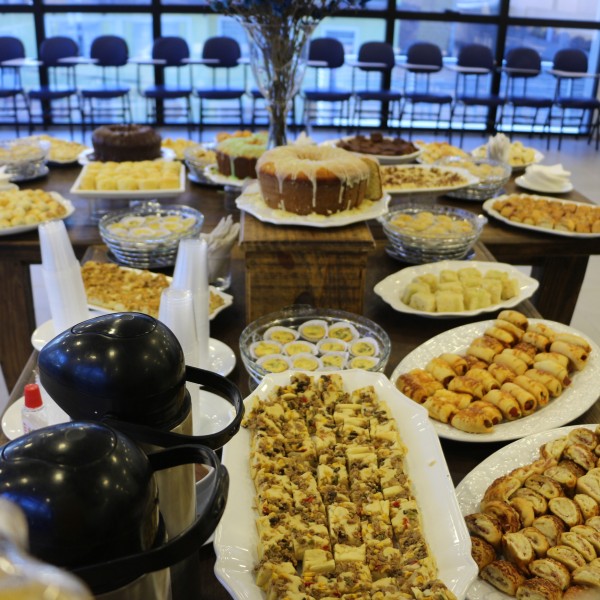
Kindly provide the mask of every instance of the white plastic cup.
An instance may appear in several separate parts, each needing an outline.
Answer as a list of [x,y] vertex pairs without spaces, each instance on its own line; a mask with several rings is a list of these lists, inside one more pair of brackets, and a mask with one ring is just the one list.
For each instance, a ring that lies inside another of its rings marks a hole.
[[198,343],[196,335],[196,325],[195,321],[193,297],[192,292],[186,289],[179,289],[170,287],[163,290],[161,297],[159,308],[159,320],[165,324],[174,334],[177,338],[182,347],[186,364],[191,365],[196,365],[198,360]]

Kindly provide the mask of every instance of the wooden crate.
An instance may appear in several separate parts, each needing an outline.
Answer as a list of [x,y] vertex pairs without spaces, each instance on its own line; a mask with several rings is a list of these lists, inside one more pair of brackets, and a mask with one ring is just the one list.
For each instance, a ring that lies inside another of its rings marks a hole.
[[326,229],[296,226],[279,226],[263,223],[247,213],[242,212],[240,244],[245,260],[246,298],[246,319],[250,322],[263,315],[294,304],[309,304],[316,307],[339,309],[362,315],[364,301],[367,257],[375,246],[374,240],[366,223],[362,222],[343,227]]

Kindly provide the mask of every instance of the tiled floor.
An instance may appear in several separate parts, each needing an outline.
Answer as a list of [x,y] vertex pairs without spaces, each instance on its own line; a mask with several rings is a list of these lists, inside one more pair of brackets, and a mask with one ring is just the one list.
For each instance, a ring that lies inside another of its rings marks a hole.
[[[593,145],[588,145],[584,139],[564,139],[560,153],[556,147],[557,143],[554,139],[549,150],[544,140],[523,138],[523,142],[539,149],[545,156],[544,163],[549,165],[560,163],[572,173],[572,181],[578,190],[596,203],[600,204],[600,174],[598,170],[600,163],[600,152],[595,151]],[[597,306],[600,299],[600,255],[590,259],[584,283],[571,325],[583,331],[598,344],[600,344],[600,311]],[[48,319],[50,315],[43,282],[39,267],[33,266],[31,270],[37,323],[42,323]],[[468,150],[477,146],[486,141],[480,136],[465,137],[464,148]],[[0,413],[9,396],[3,379],[0,375]],[[161,132],[166,136],[182,137],[186,134],[181,131],[170,130]],[[322,134],[323,139],[331,138],[331,132],[314,135],[319,140]],[[0,139],[10,137],[6,131],[0,131]],[[429,136],[418,136],[427,141],[435,138]],[[57,131],[52,135],[61,135]]]

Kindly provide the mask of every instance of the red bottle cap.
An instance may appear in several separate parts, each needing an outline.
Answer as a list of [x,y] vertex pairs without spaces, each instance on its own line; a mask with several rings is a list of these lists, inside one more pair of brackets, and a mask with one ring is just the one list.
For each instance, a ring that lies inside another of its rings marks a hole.
[[41,407],[43,403],[39,387],[37,384],[34,383],[25,385],[24,391],[25,407],[32,409]]

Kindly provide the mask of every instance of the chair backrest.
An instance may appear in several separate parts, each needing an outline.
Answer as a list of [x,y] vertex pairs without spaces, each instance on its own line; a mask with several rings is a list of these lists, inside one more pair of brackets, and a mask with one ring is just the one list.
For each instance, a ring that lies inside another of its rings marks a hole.
[[53,36],[42,41],[39,52],[39,58],[44,64],[44,66],[51,67],[61,66],[60,59],[77,56],[79,55],[79,49],[77,43],[71,38],[63,36]]
[[553,64],[553,69],[575,73],[587,73],[588,67],[588,59],[586,54],[580,49],[569,48],[560,50],[554,55]]
[[127,63],[129,56],[128,46],[125,40],[119,36],[109,35],[99,36],[93,40],[90,50],[90,57],[96,60],[98,66],[116,67],[123,66]]
[[415,42],[408,48],[407,55],[407,63],[418,65],[424,65],[435,66],[442,70],[443,62],[441,49],[435,44],[428,42]]
[[25,57],[25,49],[23,44],[20,39],[12,36],[0,36],[0,62],[8,60],[16,59]]
[[205,66],[219,68],[230,68],[238,66],[241,55],[241,50],[237,41],[231,37],[223,36],[216,36],[207,39],[204,44],[202,52],[202,57],[206,59],[218,59],[220,62],[213,65],[209,64]]
[[395,57],[393,48],[388,42],[382,42],[375,41],[371,42],[365,42],[360,46],[358,54],[358,62],[373,62],[384,63],[388,66],[384,69],[377,67],[359,67],[365,71],[391,71],[395,65]]
[[[507,54],[505,60],[505,64],[507,68],[526,69],[539,72],[541,71],[541,58],[539,53],[535,49],[527,47],[517,47],[510,50]],[[515,74],[519,77],[531,77],[536,75],[536,73],[530,74]]]
[[158,38],[154,42],[152,52],[152,58],[166,61],[165,66],[182,66],[182,60],[190,56],[188,44],[183,38],[176,36],[167,36]]
[[311,40],[309,47],[309,52],[308,61],[318,61],[327,63],[327,68],[332,69],[338,68],[344,65],[345,59],[345,53],[344,48],[341,42],[334,38],[324,37]]
[[494,66],[494,57],[490,48],[484,45],[475,43],[471,44],[468,44],[462,47],[457,58],[457,65],[463,67],[485,68],[491,71]]

